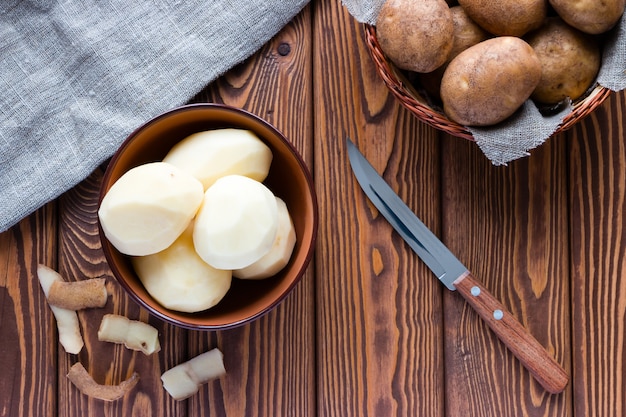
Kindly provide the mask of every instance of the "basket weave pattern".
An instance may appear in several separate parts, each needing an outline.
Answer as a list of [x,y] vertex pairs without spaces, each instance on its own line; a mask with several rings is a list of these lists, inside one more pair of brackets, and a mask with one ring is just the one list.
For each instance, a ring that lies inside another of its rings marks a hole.
[[[380,76],[386,85],[404,107],[410,111],[419,119],[430,125],[451,135],[473,141],[473,136],[466,126],[461,125],[449,119],[442,113],[431,108],[427,102],[410,84],[401,73],[385,55],[380,46],[376,36],[376,30],[374,26],[365,24],[365,38],[368,49]],[[572,111],[566,115],[554,134],[563,132],[585,117],[606,100],[612,91],[597,84],[590,93],[572,103]]]

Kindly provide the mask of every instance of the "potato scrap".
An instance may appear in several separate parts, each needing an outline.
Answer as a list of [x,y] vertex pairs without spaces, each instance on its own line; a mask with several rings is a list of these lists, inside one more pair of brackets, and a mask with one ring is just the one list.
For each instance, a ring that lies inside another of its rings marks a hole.
[[220,377],[226,374],[223,362],[223,353],[216,348],[199,355],[164,372],[161,377],[164,389],[176,400],[183,400],[195,394],[201,385],[209,381]]
[[120,344],[124,344],[128,349],[140,351],[147,355],[160,351],[160,346],[157,329],[144,322],[131,320],[123,316],[112,314],[106,314],[103,318],[98,333],[98,340]]
[[70,310],[79,310],[89,308],[99,308],[104,307],[107,301],[108,295],[106,288],[106,278],[95,278],[71,282],[57,281],[53,282],[49,290],[48,301],[52,305]]
[[81,393],[91,397],[106,401],[114,401],[120,399],[133,389],[137,384],[139,380],[139,375],[135,372],[127,379],[123,381],[118,385],[105,385],[97,383],[80,362],[77,362],[71,367],[67,376],[70,381],[78,388]]
[[[55,317],[57,325],[59,337],[59,341],[67,353],[78,354],[84,345],[81,333],[77,313],[73,310],[67,309],[55,306],[49,302],[49,305]],[[49,301],[49,296],[51,288],[56,282],[64,282],[60,274],[43,264],[39,264],[37,270],[38,279],[46,297]]]

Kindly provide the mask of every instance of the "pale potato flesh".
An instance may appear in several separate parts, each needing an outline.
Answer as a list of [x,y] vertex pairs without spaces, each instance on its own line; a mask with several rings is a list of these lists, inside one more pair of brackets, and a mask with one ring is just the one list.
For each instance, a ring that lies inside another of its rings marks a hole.
[[219,178],[228,175],[236,174],[245,176],[261,182],[267,177],[272,159],[272,153],[268,146],[251,131],[243,129],[226,128],[200,132],[190,135],[174,146],[168,153],[163,160],[189,173],[201,181],[205,191]]
[[[76,311],[55,306],[49,305],[55,317],[59,336],[59,341],[67,353],[77,354],[82,350],[84,343],[80,330],[79,320]],[[37,269],[37,276],[45,296],[48,298],[52,285],[56,282],[64,282],[62,276],[56,271],[40,263]]]
[[191,313],[205,310],[215,305],[225,296],[231,285],[232,271],[217,269],[204,262],[196,252],[193,242],[193,221],[189,226],[171,246],[158,253],[142,257],[134,257],[132,261],[135,271],[149,294],[158,302],[166,308],[178,311]]
[[138,166],[130,170],[117,180],[104,197],[98,213],[104,234],[117,250],[126,255],[141,256],[156,253],[168,247],[185,229],[196,213],[202,201],[203,195],[203,186],[196,178],[172,165],[162,162],[155,162]]
[[285,202],[276,196],[278,211],[278,226],[275,240],[269,252],[252,264],[244,268],[233,271],[233,276],[242,279],[262,279],[272,277],[281,270],[289,263],[296,241],[296,236],[295,229]]
[[274,194],[262,183],[240,175],[229,175],[219,179],[206,191],[204,199],[195,221],[193,236],[194,246],[199,256],[210,265],[218,269],[234,270],[243,268],[258,260],[270,250],[274,241],[278,226],[278,210]]
[[164,389],[176,400],[182,400],[191,396],[198,392],[200,386],[209,381],[220,377],[226,374],[226,372],[223,361],[223,354],[219,349],[215,348],[176,366],[163,373],[161,377]]
[[127,317],[114,314],[106,314],[102,320],[97,334],[98,340],[125,345],[129,349],[143,352],[146,356],[160,351],[160,345],[157,329],[146,323],[140,321],[127,319]]

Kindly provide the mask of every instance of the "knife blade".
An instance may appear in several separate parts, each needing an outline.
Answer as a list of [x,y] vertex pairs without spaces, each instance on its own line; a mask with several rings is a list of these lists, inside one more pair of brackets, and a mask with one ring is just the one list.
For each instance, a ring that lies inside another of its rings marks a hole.
[[448,289],[458,292],[479,315],[544,389],[551,393],[562,393],[570,378],[563,368],[529,332],[473,275],[439,239],[435,234],[431,232],[415,214],[393,190],[360,152],[351,140],[347,138],[348,155],[352,170],[361,188],[374,205],[419,257]]

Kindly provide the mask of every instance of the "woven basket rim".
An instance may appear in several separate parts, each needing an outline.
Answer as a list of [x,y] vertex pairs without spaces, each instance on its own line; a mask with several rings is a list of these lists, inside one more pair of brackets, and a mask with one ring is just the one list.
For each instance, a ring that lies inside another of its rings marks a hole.
[[[419,119],[430,125],[451,135],[473,141],[474,137],[467,126],[461,125],[447,118],[443,113],[432,108],[427,101],[412,85],[395,65],[384,54],[377,39],[375,26],[368,24],[363,24],[364,28],[366,44],[377,71],[388,88],[400,102],[406,108]],[[553,134],[554,135],[565,131],[592,112],[607,99],[611,92],[608,88],[596,84],[588,94],[572,103],[572,111],[565,116],[562,122]]]

